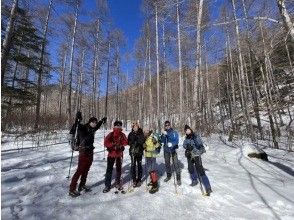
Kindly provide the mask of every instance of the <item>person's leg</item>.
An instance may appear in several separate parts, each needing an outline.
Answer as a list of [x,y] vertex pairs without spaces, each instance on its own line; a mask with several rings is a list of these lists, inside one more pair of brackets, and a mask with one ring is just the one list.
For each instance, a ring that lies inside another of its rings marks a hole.
[[200,156],[195,158],[195,164],[196,170],[198,173],[200,177],[206,192],[206,193],[210,193],[211,192],[211,188],[209,180],[205,173],[202,163],[201,157]]
[[164,152],[165,165],[167,178],[169,178],[170,180],[172,172],[171,167],[170,161],[171,155],[170,153],[166,152]]
[[137,158],[137,162],[138,170],[137,182],[141,182],[143,170],[142,165],[142,156],[138,156]]
[[188,169],[192,183],[189,185],[193,186],[197,185],[198,181],[197,180],[197,176],[194,163],[191,159],[192,158],[187,158]]
[[175,170],[174,170],[176,174],[176,178],[179,184],[181,181],[181,172],[179,164],[178,157],[177,153],[174,153],[172,156],[173,163],[174,167]]
[[107,166],[105,178],[105,186],[110,188],[111,186],[112,173],[115,160],[115,158],[109,157],[107,157]]
[[79,186],[80,189],[82,187],[85,186],[87,178],[87,176],[93,161],[93,153],[88,153],[90,154],[86,154],[86,167],[83,173],[82,172],[81,180]]
[[131,156],[131,173],[133,182],[137,181],[136,180],[136,168],[135,159],[133,155],[129,155]]
[[72,178],[72,180],[70,186],[70,190],[71,192],[76,190],[78,180],[82,174],[83,172],[86,168],[86,161],[84,153],[80,152],[79,155],[78,166],[76,171]]
[[121,184],[121,180],[122,164],[122,158],[118,157],[117,159],[116,157],[116,185],[120,185]]
[[150,173],[150,177],[152,185],[152,187],[149,191],[150,193],[154,193],[158,191],[158,177],[156,169],[156,158],[152,158],[152,171]]

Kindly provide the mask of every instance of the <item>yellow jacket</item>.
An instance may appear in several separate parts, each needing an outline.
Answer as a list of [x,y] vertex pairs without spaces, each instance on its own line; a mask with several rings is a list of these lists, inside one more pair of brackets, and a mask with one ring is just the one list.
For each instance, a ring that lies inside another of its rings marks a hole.
[[154,143],[154,138],[157,139],[151,134],[146,140],[144,144],[144,149],[145,149],[144,153],[145,157],[156,157],[157,155],[156,151],[154,150],[159,147],[159,143]]

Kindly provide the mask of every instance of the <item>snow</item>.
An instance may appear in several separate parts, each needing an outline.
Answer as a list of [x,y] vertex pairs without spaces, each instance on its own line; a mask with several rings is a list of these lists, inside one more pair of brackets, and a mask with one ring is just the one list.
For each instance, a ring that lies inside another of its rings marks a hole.
[[[206,151],[202,158],[206,173],[210,180],[213,192],[210,197],[203,197],[198,186],[191,187],[187,167],[187,163],[182,146],[178,149],[179,158],[182,169],[182,185],[179,189],[179,194],[176,194],[173,182],[164,183],[164,162],[162,152],[157,161],[160,177],[160,188],[158,193],[152,195],[146,192],[145,183],[133,192],[125,194],[114,194],[112,190],[109,194],[102,194],[104,186],[104,176],[106,168],[106,163],[103,159],[103,130],[96,133],[94,161],[88,176],[88,185],[92,186],[92,191],[77,198],[68,197],[68,190],[70,182],[67,178],[71,152],[67,143],[35,148],[31,148],[32,143],[28,140],[23,143],[24,150],[20,151],[14,142],[7,140],[2,146],[1,203],[2,211],[1,215],[2,219],[94,219],[221,219],[294,219],[294,153],[281,150],[265,149],[269,156],[269,162],[247,157],[246,154],[251,145],[247,141],[236,142],[231,146],[225,145],[216,134],[203,139],[207,146]],[[129,179],[130,159],[126,148],[123,164],[123,177],[125,188],[127,188]],[[77,165],[78,152],[75,152],[71,177]]]

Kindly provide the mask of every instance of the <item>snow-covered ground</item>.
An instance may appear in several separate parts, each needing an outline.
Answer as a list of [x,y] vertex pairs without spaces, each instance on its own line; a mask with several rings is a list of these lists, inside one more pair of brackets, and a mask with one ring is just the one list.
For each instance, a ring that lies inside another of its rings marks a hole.
[[[246,154],[248,143],[237,142],[231,147],[223,144],[216,135],[204,139],[207,152],[203,157],[203,163],[212,186],[213,192],[210,197],[203,197],[198,186],[191,187],[187,166],[187,162],[181,145],[178,151],[182,169],[182,185],[179,190],[179,194],[175,194],[175,188],[172,181],[165,184],[162,180],[165,175],[162,151],[157,161],[161,178],[159,192],[155,194],[146,193],[145,183],[139,188],[132,192],[126,194],[102,193],[106,163],[103,159],[103,131],[96,133],[94,161],[88,176],[88,185],[92,186],[92,191],[77,198],[68,197],[68,190],[70,182],[67,178],[71,153],[68,144],[63,144],[31,149],[32,144],[28,141],[24,143],[24,150],[20,152],[14,142],[7,141],[2,145],[1,176],[2,180],[1,195],[2,219],[68,219],[72,220],[79,219],[135,219],[267,219],[294,219],[294,154],[282,150],[266,149],[270,162],[266,162],[256,159],[247,158]],[[129,172],[130,166],[130,159],[126,148],[123,166],[123,178],[127,189],[130,178]],[[72,173],[76,170],[78,153],[75,152]]]

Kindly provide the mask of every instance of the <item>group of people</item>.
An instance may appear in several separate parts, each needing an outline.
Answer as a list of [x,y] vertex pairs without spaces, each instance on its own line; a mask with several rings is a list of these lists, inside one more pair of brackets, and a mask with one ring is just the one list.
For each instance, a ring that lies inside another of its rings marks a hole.
[[[133,123],[132,130],[127,137],[123,132],[121,121],[115,121],[113,125],[113,131],[108,134],[104,140],[104,145],[108,151],[106,172],[105,177],[105,187],[102,192],[107,194],[111,189],[112,174],[114,163],[116,166],[115,187],[119,190],[123,189],[121,176],[124,151],[126,146],[129,145],[129,155],[131,159],[131,175],[133,187],[140,187],[142,183],[143,172],[142,161],[144,155],[146,171],[150,177],[150,181],[147,185],[151,187],[149,193],[156,193],[159,189],[156,159],[163,147],[166,175],[164,182],[171,180],[173,172],[175,172],[175,184],[181,186],[181,171],[177,153],[179,145],[179,135],[177,131],[172,128],[170,121],[165,121],[163,130],[160,135],[148,129],[142,129],[137,122]],[[76,171],[72,178],[69,191],[69,195],[73,197],[79,196],[82,190],[91,191],[90,187],[86,186],[86,179],[93,160],[94,140],[95,133],[107,120],[106,116],[99,121],[96,117],[91,117],[87,124],[81,124],[82,114],[78,111],[75,123],[72,127],[70,133],[76,137],[74,145],[78,146],[79,156],[78,166]],[[183,144],[188,165],[188,169],[191,179],[191,186],[197,185],[199,180],[201,189],[203,194],[208,195],[212,192],[208,178],[202,165],[201,156],[205,151],[201,138],[186,124],[184,130],[186,135]],[[80,178],[80,182],[77,190],[77,183]]]

